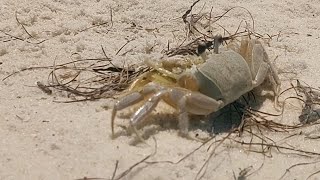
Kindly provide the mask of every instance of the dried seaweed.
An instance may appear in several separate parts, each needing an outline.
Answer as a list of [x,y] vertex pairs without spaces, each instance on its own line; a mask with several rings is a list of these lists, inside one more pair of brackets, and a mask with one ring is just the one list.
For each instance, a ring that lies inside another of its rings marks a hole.
[[[30,41],[30,39],[35,40],[37,39],[33,37],[27,30],[24,24],[19,21],[21,20],[19,20],[17,12],[15,12],[15,18],[17,22],[21,27],[25,33],[26,33],[28,37],[26,38],[16,36],[2,30],[0,30],[0,32],[1,32],[6,35],[5,40],[2,40],[2,42],[8,42],[13,40],[17,40],[25,42],[30,44],[34,44],[35,45],[40,44],[46,41],[46,39],[39,41],[36,42]],[[4,37],[0,37],[1,40]]]
[[[310,165],[311,164],[315,164],[320,162],[319,159],[318,161],[308,162],[302,163],[298,163],[293,165],[286,169],[285,173],[279,178],[279,180],[283,179],[286,175],[289,171],[290,173],[290,170],[296,167]],[[310,177],[313,175],[308,176]]]
[[48,86],[56,89],[62,91],[68,92],[68,96],[72,95],[77,96],[81,96],[83,100],[91,100],[103,98],[111,98],[118,93],[124,90],[134,81],[136,77],[148,71],[151,68],[144,66],[145,67],[140,67],[132,65],[128,65],[118,66],[114,64],[111,59],[106,56],[105,58],[93,59],[84,59],[73,61],[66,63],[58,65],[54,65],[54,67],[50,73],[48,79]]
[[51,66],[28,67],[12,73],[1,80],[4,81],[10,77],[24,71],[35,70],[51,69],[48,78],[48,84],[37,82],[37,86],[43,91],[48,94],[52,94],[52,88],[61,92],[66,92],[68,97],[80,97],[75,100],[67,101],[55,101],[58,102],[74,102],[99,99],[102,98],[112,98],[124,90],[140,75],[150,70],[150,68],[146,66],[126,65],[119,66],[114,64],[111,58],[107,57],[103,48],[101,49],[106,57],[100,58],[81,59],[59,64],[55,64]]

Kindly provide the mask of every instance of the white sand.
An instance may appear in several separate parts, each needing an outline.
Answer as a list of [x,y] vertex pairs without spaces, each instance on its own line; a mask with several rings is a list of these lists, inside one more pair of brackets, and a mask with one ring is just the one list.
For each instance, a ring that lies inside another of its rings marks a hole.
[[[50,0],[36,1],[0,0],[0,79],[19,69],[34,66],[48,66],[53,64],[54,60],[58,63],[68,62],[72,53],[77,53],[83,58],[94,58],[103,57],[100,46],[103,46],[110,57],[139,63],[147,45],[156,45],[153,52],[155,56],[166,47],[168,40],[174,46],[182,42],[185,34],[181,17],[193,2],[180,0],[150,1],[141,2],[137,0],[126,1],[110,0],[83,1],[79,0]],[[94,102],[83,102],[66,104],[54,103],[54,99],[67,100],[61,97],[61,93],[55,92],[50,97],[34,86],[37,81],[46,82],[49,70],[34,70],[20,73],[0,83],[0,179],[73,179],[87,177],[111,178],[116,161],[119,161],[118,174],[153,152],[153,138],[146,139],[149,146],[142,144],[134,146],[129,144],[135,136],[121,136],[114,140],[110,139],[110,110],[106,111],[100,106],[112,105],[111,100],[104,99]],[[296,77],[315,87],[319,87],[320,65],[319,61],[320,53],[320,5],[318,0],[268,1],[203,1],[194,8],[197,13],[205,3],[203,11],[209,12],[213,5],[213,16],[220,15],[231,7],[240,6],[247,8],[252,14],[255,20],[255,30],[262,34],[281,34],[278,40],[274,38],[267,50],[271,60],[277,56],[276,66],[281,71],[298,73]],[[264,158],[261,154],[247,153],[238,145],[234,148],[223,145],[217,152],[217,156],[211,158],[203,179],[233,179],[233,172],[238,175],[241,169],[252,166],[251,173],[263,164],[260,170],[248,177],[248,179],[278,179],[293,164],[304,162],[311,162],[316,159],[292,155],[283,155],[273,151],[273,158]],[[205,146],[179,164],[168,164],[140,165],[129,173],[124,179],[193,179],[209,155]],[[176,161],[200,145],[200,143],[179,137],[175,128],[161,128],[152,134],[157,140],[157,154],[148,160],[165,160]],[[242,19],[252,23],[248,13],[242,9],[236,9],[218,22],[233,33]],[[283,141],[278,145],[289,143],[295,147],[310,151],[320,152],[319,140],[309,140],[300,135]],[[283,179],[305,179],[320,168],[320,163],[295,167]],[[285,111],[284,119],[274,119],[285,123],[297,123],[300,107],[296,106]],[[16,21],[15,12],[29,33],[36,38],[28,41],[33,42],[46,41],[38,45],[12,39],[2,32],[25,39],[29,36]],[[110,22],[110,8],[113,8],[113,26],[110,24],[78,32],[97,23]],[[281,74],[282,90],[289,86],[288,79],[296,76],[289,74]],[[126,42],[126,38],[132,41],[121,52],[129,52],[123,56],[115,56],[116,51]],[[293,133],[286,134],[274,133],[266,133],[276,141]],[[318,134],[319,127],[313,127],[300,130],[304,132],[310,132],[314,135]],[[273,112],[271,104],[268,100],[261,109]],[[320,174],[311,177],[311,179],[320,178]],[[139,27],[130,28],[134,22]],[[144,29],[159,29],[148,32]],[[115,130],[121,131],[120,127]]]

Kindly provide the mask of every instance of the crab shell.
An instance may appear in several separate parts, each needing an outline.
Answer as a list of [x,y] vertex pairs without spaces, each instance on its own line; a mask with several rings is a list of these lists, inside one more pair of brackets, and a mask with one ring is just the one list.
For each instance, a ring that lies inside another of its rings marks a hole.
[[208,96],[214,99],[223,101],[225,105],[226,105],[234,101],[247,92],[249,92],[253,87],[252,82],[252,78],[249,67],[243,57],[239,54],[231,50],[218,54],[214,54],[210,55],[206,62],[197,68],[192,68],[191,72],[196,78],[198,82],[199,92]]
[[[199,92],[212,98],[217,100],[221,100],[224,104],[221,108],[225,105],[232,103],[243,95],[261,84],[269,74],[273,77],[276,84],[274,91],[276,97],[279,91],[280,81],[274,68],[270,62],[267,54],[259,40],[242,39],[240,47],[236,44],[231,44],[228,50],[222,51],[217,54],[213,53],[208,55],[205,63],[193,67],[190,71],[185,73],[186,74],[191,73],[195,77]],[[192,82],[185,82],[185,84],[192,84]],[[183,78],[183,74],[180,78]]]

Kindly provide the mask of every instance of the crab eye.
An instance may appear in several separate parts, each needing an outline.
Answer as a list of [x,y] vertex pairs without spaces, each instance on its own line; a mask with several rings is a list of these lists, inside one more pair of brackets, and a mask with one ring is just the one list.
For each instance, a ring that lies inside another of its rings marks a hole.
[[207,48],[206,44],[201,43],[201,44],[198,45],[198,47],[197,52],[199,56],[201,54],[204,53]]

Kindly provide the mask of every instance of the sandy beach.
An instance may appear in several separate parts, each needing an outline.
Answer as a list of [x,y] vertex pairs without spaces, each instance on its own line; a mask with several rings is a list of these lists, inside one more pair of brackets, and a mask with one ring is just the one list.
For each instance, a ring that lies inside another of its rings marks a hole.
[[[115,100],[111,98],[104,98],[94,101],[86,101],[66,103],[60,101],[74,100],[65,92],[52,89],[52,94],[48,95],[37,86],[37,82],[47,83],[51,68],[37,68],[26,70],[31,67],[46,67],[69,62],[75,59],[104,58],[103,50],[114,62],[139,65],[147,57],[158,59],[167,47],[178,47],[186,38],[185,25],[181,17],[190,7],[194,1],[172,0],[157,1],[153,0],[144,1],[98,0],[87,1],[81,0],[50,0],[36,1],[0,0],[0,119],[0,180],[51,180],[64,179],[69,180],[90,178],[139,180],[144,179],[166,180],[171,179],[221,179],[226,180],[241,179],[320,179],[320,160],[320,145],[318,137],[320,129],[320,125],[311,125],[286,132],[275,132],[262,129],[266,142],[291,149],[270,147],[271,151],[265,154],[248,151],[249,149],[259,151],[267,146],[251,146],[235,142],[229,139],[220,144],[221,140],[228,136],[227,132],[219,134],[206,144],[179,136],[176,116],[162,113],[171,110],[158,108],[153,117],[156,123],[148,123],[139,132],[146,134],[146,143],[133,143],[136,139],[135,134],[127,134],[118,124],[127,125],[129,121],[125,111],[117,115],[115,131],[119,134],[116,139],[111,139],[111,111]],[[264,37],[272,37],[264,46],[270,59],[279,73],[282,91],[290,87],[296,78],[315,88],[320,87],[320,62],[320,4],[317,0],[269,1],[225,1],[201,0],[193,8],[192,13],[211,12],[213,17],[220,16],[231,8],[236,7],[215,23],[234,34],[242,21],[242,28],[246,24]],[[287,102],[282,116],[264,116],[269,120],[282,124],[297,125],[304,104],[300,101],[292,99]],[[193,121],[190,125],[190,134],[209,137],[208,128],[199,121]],[[280,114],[274,109],[272,99],[267,98],[261,104],[259,110],[270,113]],[[250,142],[253,137],[245,133],[240,138],[235,134],[229,135],[241,142]],[[280,100],[296,95],[294,91],[288,91],[280,96]],[[263,143],[262,139],[254,137],[254,143]],[[218,33],[223,33],[223,28],[217,28]],[[11,74],[20,70],[24,70],[7,78]]]

